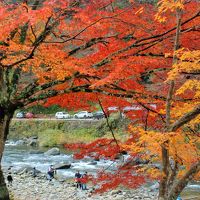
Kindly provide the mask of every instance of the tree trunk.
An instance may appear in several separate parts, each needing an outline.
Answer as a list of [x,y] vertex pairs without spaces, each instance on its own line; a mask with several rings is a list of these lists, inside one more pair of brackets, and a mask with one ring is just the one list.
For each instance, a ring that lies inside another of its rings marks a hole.
[[[10,110],[5,112],[5,111],[1,106],[0,109],[0,164],[1,162],[4,150],[5,144],[5,142],[7,138],[9,131],[9,127],[10,121],[13,115],[13,113],[15,112]],[[5,181],[3,173],[1,167],[1,163],[0,165],[0,200],[9,200],[9,194]]]
[[1,164],[0,167],[0,200],[10,200],[9,195],[9,194],[4,178],[3,173],[1,168]]
[[[167,184],[170,178],[170,168],[171,170],[169,159],[169,151],[166,146],[167,146],[168,141],[164,141],[166,142],[162,145],[162,163],[163,167],[162,172],[162,178],[160,182],[159,193],[159,200],[174,200],[169,198],[168,197],[170,190],[169,185]],[[170,84],[166,104],[166,125],[165,130],[167,133],[170,129],[171,119],[171,108],[172,100],[175,84],[176,83],[172,80]],[[177,23],[174,45],[174,49],[173,64],[176,64],[177,62],[177,57],[175,53],[180,47],[180,40],[181,20],[181,11],[182,10],[178,9],[176,11],[176,17]]]

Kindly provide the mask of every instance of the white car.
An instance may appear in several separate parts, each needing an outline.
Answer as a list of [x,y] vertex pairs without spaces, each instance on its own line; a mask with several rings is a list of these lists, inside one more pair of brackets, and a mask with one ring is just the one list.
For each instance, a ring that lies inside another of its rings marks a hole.
[[58,119],[63,119],[70,118],[70,115],[68,113],[64,112],[58,112],[55,114],[55,118]]
[[25,113],[23,112],[19,112],[16,114],[16,118],[25,118]]
[[86,111],[82,111],[80,112],[75,114],[74,117],[75,118],[93,118],[93,114],[90,112]]

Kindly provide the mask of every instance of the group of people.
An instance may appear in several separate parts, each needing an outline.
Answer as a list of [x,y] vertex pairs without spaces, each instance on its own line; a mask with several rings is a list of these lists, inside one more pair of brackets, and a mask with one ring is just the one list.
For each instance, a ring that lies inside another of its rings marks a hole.
[[75,174],[76,187],[82,189],[83,190],[87,190],[87,183],[89,178],[87,172],[86,172],[83,174],[81,174],[78,170]]
[[[84,174],[81,174],[78,170],[75,174],[75,177],[76,187],[81,189],[83,190],[87,190],[88,175],[86,171]],[[50,165],[50,166],[47,173],[48,175],[48,179],[51,181],[54,177],[55,173],[56,175],[56,171],[53,166],[54,165]]]
[[[76,187],[81,189],[83,190],[87,190],[88,175],[86,171],[84,174],[81,174],[78,170],[75,174],[75,177]],[[53,166],[54,165],[50,165],[50,166],[47,173],[48,175],[48,179],[51,181],[54,177],[55,173],[56,175],[56,171]]]
[[[88,173],[86,172],[83,174],[81,174],[78,170],[75,174],[75,177],[76,187],[81,189],[84,190],[88,190],[87,185],[87,184],[89,180]],[[56,173],[56,171],[54,167],[52,166],[54,165],[50,165],[48,169],[47,175],[48,173],[48,179],[51,181],[54,177],[54,176]],[[8,186],[12,186],[13,179],[12,176],[11,171],[11,167],[9,167],[8,170],[8,177],[7,175]],[[32,174],[34,178],[37,176],[37,171],[35,167],[34,166]],[[179,197],[178,195],[177,200],[182,200],[182,199],[179,194]]]

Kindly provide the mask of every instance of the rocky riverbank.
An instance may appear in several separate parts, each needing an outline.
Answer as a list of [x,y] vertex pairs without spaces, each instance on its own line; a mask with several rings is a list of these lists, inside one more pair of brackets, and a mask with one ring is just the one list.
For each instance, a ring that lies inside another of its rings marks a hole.
[[[144,186],[134,190],[117,189],[101,194],[94,194],[92,193],[94,185],[88,185],[88,190],[83,191],[79,189],[77,189],[75,184],[72,179],[65,179],[65,180],[58,178],[51,181],[47,180],[46,175],[41,173],[38,174],[37,177],[33,178],[30,173],[24,173],[20,175],[18,174],[13,174],[13,178],[14,180],[12,186],[9,186],[9,189],[12,200],[84,200],[143,200],[156,200],[158,193],[158,184],[153,185],[148,187],[144,187]],[[200,191],[187,189],[181,194],[182,200],[200,200]],[[8,172],[6,172],[5,177],[7,176]]]
[[148,200],[155,200],[157,195],[155,191],[151,191],[148,189],[143,187],[139,189],[128,191],[130,190],[114,190],[103,194],[97,195],[91,195],[92,187],[93,186],[89,186],[89,190],[84,191],[77,189],[75,185],[72,181],[68,180],[64,181],[55,180],[49,181],[42,176],[34,178],[27,174],[21,175],[14,175],[13,185],[9,187],[10,193],[14,200],[84,200],[123,200],[143,200],[141,199]]

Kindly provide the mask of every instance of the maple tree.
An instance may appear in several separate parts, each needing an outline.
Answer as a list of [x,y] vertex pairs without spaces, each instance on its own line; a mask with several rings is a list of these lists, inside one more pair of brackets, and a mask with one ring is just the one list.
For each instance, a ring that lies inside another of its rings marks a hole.
[[[137,123],[137,129],[131,128],[132,138],[123,144],[114,137],[112,141],[100,140],[98,144],[109,147],[99,152],[99,156],[103,154],[109,157],[122,152],[126,150],[130,151],[130,155],[140,155],[147,160],[162,161],[162,173],[157,169],[157,176],[160,180],[159,199],[174,199],[182,190],[186,184],[198,174],[200,166],[199,155],[199,135],[196,129],[199,120],[198,116],[200,112],[198,79],[199,73],[199,20],[200,14],[198,1],[187,1],[179,0],[175,1],[165,0],[160,1],[158,6],[146,3],[141,4],[132,1],[124,3],[121,7],[114,1],[107,0],[79,1],[54,0],[44,1],[34,0],[36,1],[24,1],[16,3],[0,2],[0,133],[0,160],[1,160],[8,133],[9,125],[15,110],[34,103],[46,101],[46,105],[57,104],[70,108],[85,106],[87,101],[96,102],[102,102],[103,108],[112,104],[108,100],[110,95],[120,107],[127,105],[138,104],[143,108],[133,116]],[[119,177],[114,186],[120,183],[120,178],[131,174],[132,169],[138,173],[141,169],[136,166],[127,164],[118,170],[124,175]],[[0,199],[10,199],[4,180],[2,170],[0,170]],[[135,183],[131,177],[127,183],[125,178],[121,183],[134,187],[144,182],[144,176],[137,175]],[[188,157],[186,149],[190,148],[192,153]],[[151,175],[156,169],[146,170]],[[180,158],[178,148],[184,153]],[[111,182],[104,188],[113,187]],[[112,153],[112,155],[105,154],[105,150]],[[156,109],[150,105],[155,103]],[[182,170],[182,166],[186,167]],[[174,182],[178,179],[178,183]]]

